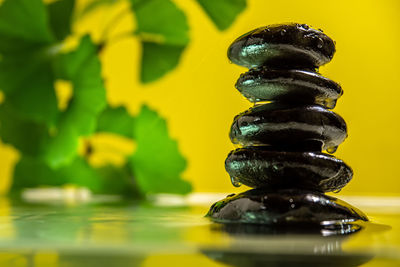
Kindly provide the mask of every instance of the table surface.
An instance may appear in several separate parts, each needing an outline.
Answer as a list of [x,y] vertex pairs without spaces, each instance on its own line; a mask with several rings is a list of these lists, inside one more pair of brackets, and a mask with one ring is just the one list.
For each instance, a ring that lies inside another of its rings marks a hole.
[[220,198],[221,194],[197,194],[183,198],[175,196],[157,196],[150,202],[129,202],[102,197],[95,197],[86,202],[46,200],[30,203],[5,199],[0,199],[0,266],[179,266],[298,266],[359,266],[400,266],[400,198],[391,197],[342,197],[368,214],[371,222],[363,225],[363,229],[355,234],[326,236],[319,234],[311,234],[276,232],[262,233],[245,229],[228,230],[209,221],[204,215],[212,202]]

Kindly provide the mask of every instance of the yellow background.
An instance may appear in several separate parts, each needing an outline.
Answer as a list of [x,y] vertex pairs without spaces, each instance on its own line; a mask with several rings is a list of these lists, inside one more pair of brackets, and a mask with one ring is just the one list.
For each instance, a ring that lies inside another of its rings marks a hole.
[[[228,132],[234,116],[251,106],[234,87],[235,81],[245,69],[229,63],[226,54],[227,48],[236,37],[254,28],[265,25],[286,22],[306,23],[316,28],[320,28],[337,42],[337,51],[331,63],[321,68],[322,74],[340,83],[345,91],[335,110],[348,122],[349,136],[335,155],[344,160],[354,169],[354,179],[342,190],[342,194],[400,194],[399,168],[400,134],[399,104],[400,94],[399,64],[400,60],[400,2],[396,0],[333,1],[265,1],[249,0],[247,8],[227,31],[219,32],[195,0],[176,0],[175,2],[187,15],[190,31],[191,42],[182,57],[179,66],[159,81],[144,86],[138,82],[138,63],[140,59],[140,42],[134,38],[121,39],[107,46],[101,56],[108,100],[113,105],[125,105],[132,114],[136,114],[141,104],[146,103],[167,119],[171,135],[179,141],[180,150],[188,160],[188,167],[184,174],[185,178],[193,183],[195,191],[211,191],[236,192],[245,190],[233,188],[224,169],[224,161],[227,154],[233,147],[228,138]],[[96,39],[110,20],[129,6],[123,0],[117,7],[101,9],[79,23],[74,32],[78,34],[90,31]],[[12,166],[18,156],[10,147],[2,145],[0,149],[0,173],[3,189],[7,187]],[[134,18],[126,14],[109,35],[115,35],[135,28]]]

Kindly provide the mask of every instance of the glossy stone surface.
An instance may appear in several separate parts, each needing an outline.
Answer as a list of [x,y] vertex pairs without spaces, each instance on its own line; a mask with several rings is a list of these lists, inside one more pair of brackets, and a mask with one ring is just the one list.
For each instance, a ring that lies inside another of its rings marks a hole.
[[314,225],[319,226],[322,224],[346,223],[358,221],[368,221],[368,217],[356,208],[345,202],[333,197],[318,193],[296,189],[278,190],[269,190],[253,189],[234,196],[228,197],[212,205],[207,215],[215,222],[226,223],[235,223],[258,224],[282,226],[285,225],[300,225],[305,224],[309,226]]
[[315,103],[330,109],[334,108],[337,100],[343,93],[339,84],[313,71],[297,70],[293,69],[289,70],[285,70],[269,69],[264,67],[260,67],[249,71],[241,75],[235,86],[242,94],[252,102],[267,101],[275,101],[287,103],[298,103],[311,104]]
[[234,121],[231,127],[230,134],[231,141],[235,144],[239,144],[244,146],[259,145],[271,145],[285,147],[297,146],[302,143],[313,142],[318,142],[322,150],[333,149],[343,142],[347,136],[347,127],[345,122],[339,115],[320,106],[316,105],[301,105],[297,106],[274,103],[270,103],[251,108],[235,117]]
[[293,24],[288,24],[272,25],[255,29],[243,35],[234,41],[230,46],[228,50],[228,58],[234,63],[249,68],[257,67],[262,65],[270,67],[283,68],[316,68],[330,61],[335,53],[335,42],[321,31],[313,29],[304,24],[291,23]]
[[307,189],[322,192],[328,192],[340,190],[343,187],[352,179],[353,174],[352,169],[341,160],[327,154],[315,152],[293,152],[268,150],[268,147],[248,147],[232,151],[228,156],[225,162],[225,168],[234,181],[254,188],[294,188]]
[[[323,152],[334,153],[347,136],[347,127],[345,121],[337,114],[327,109],[334,109],[337,100],[343,93],[341,86],[335,82],[320,75],[317,70],[320,66],[329,62],[335,53],[335,42],[320,30],[314,30],[303,24],[292,23],[261,27],[247,33],[235,40],[228,49],[228,56],[231,62],[251,69],[240,76],[235,86],[243,96],[252,102],[257,103],[265,101],[270,103],[257,105],[236,116],[230,130],[231,142],[243,147],[230,152],[225,162],[225,169],[229,174],[233,185],[237,187],[243,184],[255,188],[238,195],[233,195],[213,204],[207,215],[215,222],[222,223],[225,231],[236,234],[272,234],[297,230],[301,233],[317,232],[326,235],[340,235],[353,233],[360,230],[361,226],[352,222],[369,220],[361,211],[346,203],[322,193],[340,191],[353,177],[353,170],[341,160]],[[254,266],[263,265],[267,262],[256,261]],[[245,261],[245,266],[252,261]]]

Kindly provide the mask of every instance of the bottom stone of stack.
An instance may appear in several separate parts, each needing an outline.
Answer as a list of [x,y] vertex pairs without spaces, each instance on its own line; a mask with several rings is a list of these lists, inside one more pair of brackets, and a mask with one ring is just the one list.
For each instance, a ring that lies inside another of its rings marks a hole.
[[304,225],[311,227],[317,227],[362,221],[368,221],[367,216],[361,211],[349,204],[339,199],[321,193],[304,190],[294,189],[271,190],[259,188],[254,189],[235,195],[231,195],[224,199],[217,202],[212,205],[207,215],[215,222],[222,223],[235,223],[248,224],[269,225],[272,227],[282,227]]

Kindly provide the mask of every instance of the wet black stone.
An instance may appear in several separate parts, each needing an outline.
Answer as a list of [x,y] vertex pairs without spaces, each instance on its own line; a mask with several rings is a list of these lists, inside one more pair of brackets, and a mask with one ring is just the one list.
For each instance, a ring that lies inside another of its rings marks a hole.
[[249,70],[241,75],[236,84],[236,88],[247,98],[252,102],[267,101],[274,101],[297,104],[301,103],[310,104],[318,104],[330,109],[334,108],[337,100],[342,94],[342,90],[339,84],[329,79],[324,77],[313,71],[297,70],[293,69],[287,70],[268,69],[264,67]]
[[297,189],[275,190],[257,189],[253,189],[222,200],[213,204],[207,214],[213,221],[223,223],[234,223],[257,224],[276,226],[291,225],[316,225],[317,228],[322,224],[346,223],[358,221],[368,221],[368,217],[359,210],[347,203],[336,198],[319,193]]
[[[343,93],[340,85],[333,81],[320,75],[317,71],[318,67],[329,62],[335,53],[335,42],[319,30],[314,30],[303,24],[292,23],[262,27],[245,34],[234,41],[228,49],[228,57],[233,63],[252,69],[241,75],[236,84],[236,88],[253,103],[267,101],[271,103],[256,106],[236,116],[230,130],[230,138],[233,143],[242,146],[229,154],[225,162],[225,167],[234,186],[246,185],[255,188],[238,195],[231,195],[213,205],[207,215],[215,222],[224,224],[225,232],[238,234],[272,234],[291,233],[299,228],[299,233],[320,233],[330,235],[350,234],[362,229],[352,222],[369,220],[363,213],[345,202],[323,194],[323,192],[340,191],[353,177],[352,169],[341,160],[323,152],[334,153],[347,136],[347,127],[345,121],[337,114],[328,110],[334,108],[337,100]],[[259,266],[258,260],[254,263]]]
[[322,32],[311,28],[304,24],[291,23],[293,24],[288,24],[272,25],[255,29],[243,35],[234,41],[230,46],[228,50],[228,58],[234,63],[249,68],[257,67],[262,65],[270,67],[281,68],[316,68],[330,61],[335,53],[335,46],[334,41]]
[[340,190],[343,187],[352,179],[353,174],[352,169],[341,160],[327,154],[315,152],[300,152],[278,151],[269,150],[264,147],[247,147],[235,150],[230,153],[225,162],[225,166],[226,170],[235,181],[253,188],[294,188],[307,189],[322,192],[328,192]]
[[343,142],[347,135],[347,127],[345,122],[339,115],[320,106],[316,105],[299,105],[297,106],[274,103],[270,103],[251,108],[235,117],[234,121],[231,127],[230,134],[231,141],[235,144],[239,144],[244,146],[259,145],[269,145],[286,147],[297,146],[302,143],[319,142],[322,150],[336,147]]

